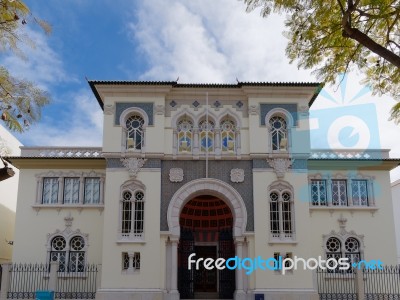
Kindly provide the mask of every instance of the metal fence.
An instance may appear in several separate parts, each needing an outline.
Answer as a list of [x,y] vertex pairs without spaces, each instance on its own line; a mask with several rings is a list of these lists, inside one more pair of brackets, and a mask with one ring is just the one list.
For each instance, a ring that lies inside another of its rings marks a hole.
[[6,289],[6,295],[7,299],[35,299],[35,293],[39,290],[54,290],[56,299],[95,299],[100,270],[99,265],[93,264],[88,264],[77,272],[59,272],[59,268],[58,264],[15,264],[6,265],[3,269],[3,277],[8,276],[2,281],[8,283],[2,288]]
[[327,270],[317,269],[317,286],[320,300],[334,300],[338,299],[343,300],[400,300],[400,266],[383,266],[383,268],[370,269],[366,268],[362,270],[352,270],[352,272],[334,272]]
[[383,269],[375,269],[377,270],[365,269],[363,271],[363,275],[364,289],[365,299],[370,300],[384,300],[388,299],[395,300],[400,299],[400,266],[384,266]]
[[95,299],[97,285],[96,287],[98,271],[98,265],[86,265],[82,272],[59,272],[58,277],[55,294],[55,299]]
[[334,300],[338,299],[343,300],[357,300],[357,293],[355,276],[356,276],[354,272],[333,272],[327,269],[323,269],[317,268],[317,275],[318,291],[320,300],[327,300],[325,299]]
[[49,265],[45,264],[12,264],[9,273],[9,285],[7,295],[7,299],[31,299],[35,298],[35,290],[48,290],[49,276]]

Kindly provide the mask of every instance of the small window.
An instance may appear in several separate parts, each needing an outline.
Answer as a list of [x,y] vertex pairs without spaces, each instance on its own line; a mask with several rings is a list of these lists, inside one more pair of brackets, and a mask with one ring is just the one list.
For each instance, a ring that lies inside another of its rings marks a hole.
[[85,244],[85,243],[82,237],[78,236],[71,238],[70,244],[69,263],[69,271],[72,272],[82,272],[84,271],[85,263],[85,251],[83,251]]
[[270,194],[270,229],[273,237],[279,237],[280,233],[279,214],[279,202],[278,204],[279,195],[274,192]]
[[311,180],[311,195],[312,205],[317,206],[326,206],[327,204],[327,197],[326,180]]
[[129,254],[128,252],[123,252],[122,255],[122,269],[123,271],[127,271],[131,270],[132,271],[136,271],[140,270],[140,253],[138,252],[133,253]]
[[52,239],[51,244],[50,258],[50,262],[58,262],[59,264],[59,271],[62,272],[66,271],[66,257],[67,259],[66,252],[66,241],[64,237],[60,236],[57,236]]
[[78,204],[79,202],[80,179],[81,178],[65,178],[64,181],[64,204]]
[[99,204],[100,202],[100,178],[85,178],[85,185],[84,200],[84,204]]
[[43,182],[42,205],[43,204],[57,204],[58,202],[59,183],[58,178],[45,178],[44,177]]

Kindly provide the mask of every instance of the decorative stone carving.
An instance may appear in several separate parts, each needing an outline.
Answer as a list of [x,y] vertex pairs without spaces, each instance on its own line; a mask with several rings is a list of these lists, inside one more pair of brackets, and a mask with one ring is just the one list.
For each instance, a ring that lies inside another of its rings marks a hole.
[[256,105],[251,105],[249,106],[249,110],[248,110],[250,115],[258,115],[259,113],[259,107]]
[[235,168],[237,169],[232,169],[230,175],[231,181],[235,183],[240,183],[244,181],[244,171],[243,169],[239,169]]
[[272,159],[267,159],[268,164],[273,168],[278,178],[283,178],[285,174],[289,168],[292,164],[293,161],[291,159],[287,158],[276,158]]
[[64,218],[65,222],[66,229],[67,228],[68,228],[72,226],[72,223],[74,219],[69,211],[69,214]]
[[135,178],[140,170],[143,166],[147,160],[148,159],[134,158],[121,158],[121,161],[125,168],[127,168],[129,173],[129,176]]
[[110,115],[114,114],[115,109],[115,105],[113,104],[107,104],[105,105],[104,106],[104,114],[106,115]]
[[164,115],[165,111],[165,109],[164,105],[156,105],[155,107],[155,111],[156,115]]
[[171,182],[182,182],[184,177],[183,169],[179,168],[171,168],[169,174],[169,178]]

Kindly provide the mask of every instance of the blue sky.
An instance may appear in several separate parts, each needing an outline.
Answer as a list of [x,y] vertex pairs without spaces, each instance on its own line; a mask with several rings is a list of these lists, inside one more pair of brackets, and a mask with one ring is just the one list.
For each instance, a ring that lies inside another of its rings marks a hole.
[[[1,54],[0,63],[8,67],[13,74],[33,81],[51,93],[54,102],[43,110],[42,120],[25,134],[15,136],[26,146],[101,146],[102,113],[84,78],[107,80],[175,80],[179,75],[179,82],[212,82],[235,83],[237,78],[241,81],[316,81],[309,71],[298,70],[296,65],[290,65],[284,54],[286,41],[282,34],[284,17],[277,15],[263,20],[257,11],[249,14],[245,12],[245,6],[242,1],[234,0],[147,0],[143,1],[121,0],[73,0],[63,1],[51,0],[45,1],[25,0],[33,14],[51,23],[53,31],[48,37],[38,27],[31,24],[25,27],[27,33],[36,43],[36,49],[24,48],[28,58],[26,62],[8,53]],[[319,97],[312,109],[316,111],[339,106],[349,111],[354,110],[354,105],[376,102],[377,119],[379,131],[379,142],[382,147],[393,149],[392,156],[400,157],[400,127],[387,120],[390,108],[395,102],[385,97],[377,98],[367,93],[356,96],[363,87],[358,84],[361,77],[355,72],[347,82],[347,86],[327,88],[325,97]],[[319,142],[327,133],[320,132],[313,135],[313,147],[320,147]],[[400,170],[393,176],[400,177]]]

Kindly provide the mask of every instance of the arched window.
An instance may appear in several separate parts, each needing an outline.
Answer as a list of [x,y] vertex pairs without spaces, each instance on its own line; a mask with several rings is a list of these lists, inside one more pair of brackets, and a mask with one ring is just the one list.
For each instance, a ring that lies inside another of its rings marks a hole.
[[144,124],[144,120],[140,115],[136,114],[129,116],[126,121],[127,139],[127,144],[126,142],[127,149],[132,150],[141,150],[144,145],[144,133],[143,128]]
[[[76,235],[72,236],[67,239],[63,236],[59,235],[53,237],[51,241],[50,257],[49,260],[51,262],[59,262],[59,272],[83,272],[85,267],[86,246],[84,238],[82,236]],[[68,239],[70,241],[67,243]]]
[[193,122],[189,118],[185,116],[179,121],[177,125],[178,141],[178,151],[181,152],[190,152],[192,151],[193,131]]
[[[335,258],[336,261],[341,258],[348,258],[348,262],[351,266],[353,262],[354,263],[359,262],[361,258],[360,241],[356,238],[352,236],[346,236],[342,237],[338,236],[331,236],[327,238],[325,245],[327,259],[331,258]],[[352,268],[346,271],[348,272],[352,272]],[[338,269],[334,271],[340,272],[338,271],[342,271]]]
[[283,117],[279,116],[272,116],[269,121],[270,129],[270,134],[272,149],[272,151],[286,151],[287,149],[287,123],[285,119]]
[[229,119],[225,119],[220,123],[221,135],[221,148],[223,152],[234,152],[236,147],[235,143],[236,139],[236,123]]
[[85,243],[83,238],[79,236],[74,236],[70,241],[69,263],[69,271],[72,272],[82,272],[84,271],[85,261],[85,251],[83,250],[85,246]]
[[202,120],[199,124],[199,128],[200,134],[199,136],[200,140],[201,152],[206,152],[206,151],[210,152],[214,151],[214,131],[215,125],[213,121],[211,120]]
[[124,191],[122,194],[122,208],[121,215],[122,213],[121,228],[121,234],[122,238],[127,238],[132,239],[139,238],[143,236],[144,226],[144,193],[141,191],[136,191],[133,193],[130,191]]
[[270,230],[273,240],[274,238],[283,239],[293,239],[294,235],[293,204],[292,193],[286,190],[281,191],[272,191],[269,196],[270,198]]
[[66,257],[67,259],[66,250],[66,241],[64,237],[60,236],[57,236],[52,239],[51,243],[50,262],[58,262],[59,264],[59,271],[62,272],[66,271]]

